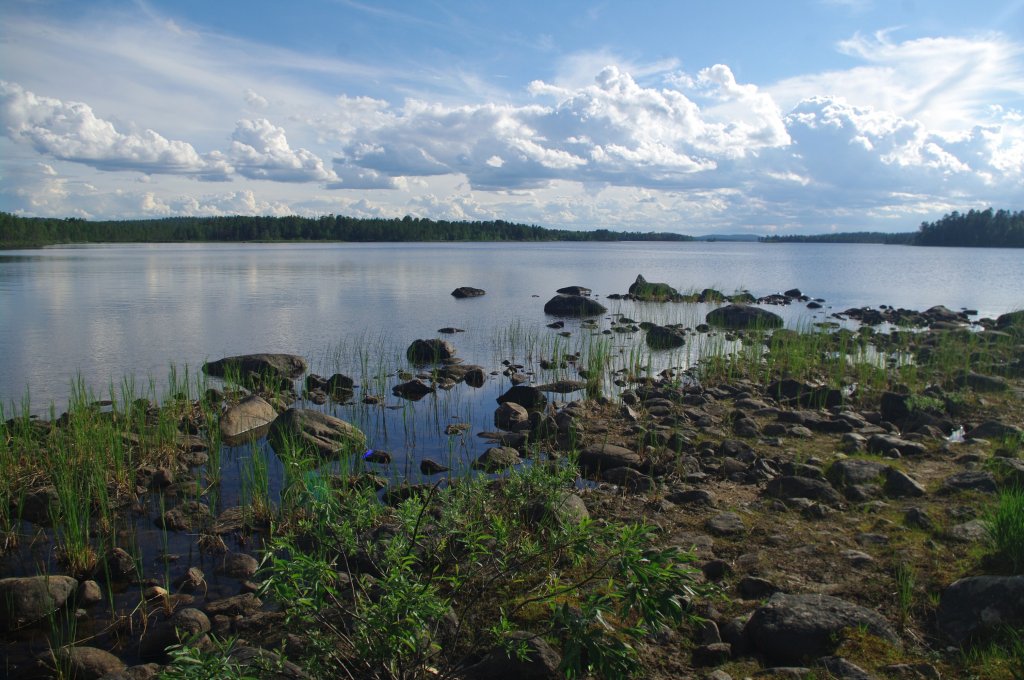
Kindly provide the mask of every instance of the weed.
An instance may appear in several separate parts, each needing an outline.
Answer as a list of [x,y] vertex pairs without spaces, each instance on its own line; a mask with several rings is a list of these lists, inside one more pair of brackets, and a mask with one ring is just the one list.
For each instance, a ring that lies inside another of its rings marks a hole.
[[1016,574],[1024,573],[1024,490],[1020,487],[1012,487],[1001,490],[997,505],[988,513],[986,518],[990,541],[997,556],[1007,562],[1011,571]]

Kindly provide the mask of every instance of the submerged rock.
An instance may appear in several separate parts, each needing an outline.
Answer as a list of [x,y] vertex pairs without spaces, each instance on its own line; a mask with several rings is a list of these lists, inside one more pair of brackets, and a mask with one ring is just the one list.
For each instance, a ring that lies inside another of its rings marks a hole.
[[234,438],[252,430],[267,426],[277,417],[277,412],[273,406],[258,396],[252,395],[243,399],[238,403],[228,407],[220,417],[219,426],[222,435],[227,438]]
[[294,447],[304,452],[327,457],[337,454],[357,451],[361,453],[366,443],[366,437],[357,427],[343,420],[313,409],[290,408],[274,420],[268,433],[268,439],[276,451],[281,451],[287,447]]
[[48,615],[64,606],[78,588],[78,581],[72,577],[59,575],[44,575],[32,577],[20,577],[0,579],[0,630],[12,631],[45,619]]
[[251,373],[262,374],[273,374],[283,376],[287,378],[297,378],[307,370],[307,364],[304,358],[297,355],[278,353],[258,353],[224,358],[203,364],[203,371],[211,376],[224,378],[228,372],[236,371],[242,375]]
[[685,344],[685,334],[679,329],[657,325],[652,325],[647,328],[646,342],[648,346],[654,349],[670,349],[680,347]]
[[436,339],[416,339],[408,348],[406,354],[409,361],[417,364],[440,363],[454,359],[456,354],[455,347],[448,340]]
[[706,315],[706,322],[712,325],[728,329],[768,329],[781,328],[784,324],[781,316],[759,308],[741,304],[731,304],[726,306],[713,310]]
[[485,295],[485,291],[482,289],[471,287],[464,287],[457,287],[451,294],[454,298],[460,299],[472,297],[477,297]]

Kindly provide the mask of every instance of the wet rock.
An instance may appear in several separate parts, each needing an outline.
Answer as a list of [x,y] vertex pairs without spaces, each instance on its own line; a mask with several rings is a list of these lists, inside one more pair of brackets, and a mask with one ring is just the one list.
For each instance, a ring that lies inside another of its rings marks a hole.
[[418,379],[413,379],[393,387],[392,391],[394,395],[413,401],[419,400],[428,394],[435,392],[434,388],[424,383]]
[[365,435],[352,424],[319,411],[311,409],[290,408],[275,419],[271,425],[268,434],[268,440],[277,452],[289,447],[295,447],[304,452],[330,458],[338,453],[358,451],[362,453],[366,443]]
[[766,329],[781,328],[783,324],[782,317],[769,311],[747,305],[731,304],[714,310],[707,314],[705,320],[710,325],[733,330],[754,328],[759,329]]
[[636,299],[643,301],[654,301],[659,302],[673,300],[679,298],[679,293],[672,287],[666,283],[658,283],[648,282],[642,275],[638,275],[633,283],[629,286],[628,293]]
[[226,357],[213,362],[208,362],[203,365],[203,371],[210,376],[225,378],[228,372],[233,372],[243,376],[250,374],[282,376],[291,379],[301,376],[308,368],[305,359],[297,355],[285,354],[258,353],[254,354]]
[[592,294],[592,290],[586,287],[574,285],[561,288],[559,288],[556,292],[560,294],[569,295],[588,296]]
[[653,349],[670,349],[680,347],[685,344],[685,336],[684,332],[678,329],[659,325],[651,325],[647,328],[646,341],[647,345]]
[[487,472],[496,472],[511,467],[520,463],[521,459],[516,449],[502,446],[489,448],[474,461],[472,468],[483,470]]
[[458,299],[473,297],[477,297],[485,295],[485,291],[482,289],[463,286],[464,287],[459,287],[452,291],[451,295]]
[[478,366],[470,368],[464,375],[464,382],[471,387],[478,388],[483,386],[487,379],[487,375],[483,368]]
[[115,547],[106,555],[106,572],[111,580],[118,581],[130,579],[136,576],[138,570],[135,560],[128,552],[121,548]]
[[449,468],[428,458],[429,459],[423,459],[419,465],[421,473],[428,476],[448,471]]
[[231,553],[225,557],[222,563],[217,570],[217,573],[233,578],[244,580],[252,578],[257,573],[259,566],[259,561],[252,556],[244,553]]
[[211,602],[206,605],[206,612],[208,616],[224,615],[228,616],[251,615],[262,607],[263,602],[252,593],[245,593],[225,598]]
[[588,384],[584,381],[564,380],[559,380],[554,382],[544,384],[537,387],[537,389],[543,392],[548,392],[562,394],[568,394],[573,392],[585,390]]
[[497,398],[499,404],[510,403],[514,403],[529,409],[540,407],[547,403],[547,397],[538,388],[525,385],[515,385]]
[[76,599],[77,604],[81,606],[89,606],[101,602],[103,599],[102,591],[99,584],[93,580],[86,580],[80,583]]
[[170,531],[196,531],[212,522],[212,516],[208,506],[198,501],[190,500],[182,503],[177,506],[166,511],[154,521],[157,526]]
[[96,680],[108,674],[117,673],[125,669],[126,665],[121,659],[107,651],[98,648],[83,646],[59,648],[55,654],[59,667],[68,670],[68,676],[77,680]]
[[844,633],[851,630],[862,629],[873,635],[895,644],[900,640],[885,619],[875,612],[832,596],[816,594],[791,594],[775,593],[766,605],[757,608],[744,629],[753,646],[773,664],[788,664],[832,654],[843,640]]
[[611,444],[590,445],[580,452],[578,460],[580,467],[586,471],[592,473],[608,470],[618,467],[631,467],[637,469],[642,469],[643,459],[635,452],[627,448]]
[[442,363],[454,359],[456,355],[454,345],[448,340],[436,339],[417,339],[407,348],[406,355],[408,360],[415,364],[421,364]]
[[565,295],[559,294],[549,300],[544,306],[544,313],[552,316],[575,317],[588,317],[601,315],[608,311],[606,307],[589,297],[574,295]]
[[1024,575],[1012,576],[978,576],[961,579],[948,586],[942,593],[937,613],[937,625],[940,631],[955,644],[962,645],[973,637],[1004,626],[1009,627],[1024,625]]
[[505,430],[511,431],[520,429],[528,425],[530,416],[528,411],[524,407],[517,403],[511,402],[502,403],[495,411],[494,416],[494,421],[495,427]]
[[228,407],[220,417],[219,422],[219,428],[222,435],[226,438],[234,438],[252,430],[267,426],[278,416],[277,411],[266,401],[257,395],[251,395]]
[[0,631],[12,631],[45,619],[51,613],[63,607],[78,588],[78,581],[72,577],[59,575],[44,575],[31,577],[17,577],[0,579]]

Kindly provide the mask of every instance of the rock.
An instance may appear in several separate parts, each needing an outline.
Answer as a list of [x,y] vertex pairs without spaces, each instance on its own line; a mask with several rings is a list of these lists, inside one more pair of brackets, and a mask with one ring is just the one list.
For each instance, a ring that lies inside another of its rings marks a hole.
[[536,526],[553,526],[557,528],[563,528],[580,523],[590,517],[589,512],[583,499],[576,494],[569,491],[556,492],[553,498],[533,500],[526,504],[524,508],[524,515],[529,522]]
[[879,482],[889,467],[877,461],[852,458],[837,460],[829,468],[826,477],[836,488],[843,489],[853,486]]
[[451,295],[458,299],[473,297],[477,297],[485,295],[485,291],[481,288],[465,287],[459,287],[452,291]]
[[817,661],[817,666],[821,667],[828,673],[830,677],[840,680],[873,680],[872,676],[866,671],[843,657],[835,656],[820,657]]
[[213,362],[204,363],[202,369],[207,375],[223,378],[230,372],[236,372],[242,376],[252,373],[263,375],[273,375],[293,379],[302,375],[308,368],[305,359],[297,355],[285,354],[258,353],[254,354],[226,357]]
[[1024,432],[1020,428],[997,421],[986,421],[964,433],[966,439],[1003,439],[1016,438],[1024,436]]
[[978,491],[984,493],[996,493],[998,490],[995,479],[991,473],[983,470],[968,470],[952,475],[946,479],[938,490],[938,494],[950,494],[965,491]]
[[638,492],[645,492],[655,488],[656,485],[653,479],[637,470],[629,467],[617,467],[612,469],[604,470],[600,475],[602,480],[620,487],[629,491]]
[[588,296],[592,294],[592,290],[586,287],[574,285],[560,288],[556,291],[557,293],[567,295]]
[[911,413],[909,403],[910,395],[892,392],[883,392],[880,399],[880,413],[883,420],[895,423],[900,423],[909,418]]
[[646,342],[648,346],[654,349],[668,349],[680,347],[685,344],[685,336],[683,332],[674,328],[657,325],[652,325],[647,328]]
[[579,455],[578,462],[581,468],[590,473],[594,473],[619,467],[629,467],[641,470],[643,461],[638,454],[627,448],[611,444],[598,444],[586,447]]
[[127,665],[116,656],[104,650],[92,647],[80,646],[82,647],[60,647],[55,654],[59,667],[66,669],[70,677],[79,680],[96,680],[109,673],[117,673],[123,671]]
[[702,667],[717,666],[725,663],[732,659],[732,646],[728,643],[720,642],[697,646],[693,651],[692,656],[692,662],[695,667]]
[[502,648],[495,649],[485,656],[481,661],[467,669],[465,676],[468,680],[559,680],[565,676],[560,672],[561,658],[555,649],[540,637],[524,631],[509,633],[509,637],[520,642],[526,651],[524,656],[514,653],[510,654]]
[[903,520],[906,526],[923,530],[928,531],[932,530],[935,525],[932,519],[925,510],[915,507],[911,507],[905,512]]
[[949,530],[949,536],[951,540],[962,543],[979,543],[988,539],[989,533],[988,523],[983,520],[977,519],[955,525]]
[[1024,326],[1024,310],[1019,310],[1000,315],[996,320],[996,327],[999,329],[1006,329],[1015,326]]
[[59,575],[43,575],[31,577],[16,577],[0,579],[0,631],[13,631],[44,619],[53,612],[63,607],[78,588],[78,581],[72,577]]
[[978,576],[961,579],[948,586],[942,593],[937,613],[937,628],[955,644],[962,645],[972,638],[1002,627],[1018,627],[1024,625],[1024,575],[1011,576]]
[[392,391],[394,395],[414,401],[421,399],[426,395],[435,392],[434,388],[424,383],[418,379],[413,379],[393,387]]
[[428,458],[429,459],[423,459],[420,464],[420,469],[421,473],[428,476],[444,472],[449,470],[449,468]]
[[538,388],[525,385],[515,385],[496,399],[499,404],[509,403],[509,402],[517,404],[528,409],[541,407],[547,403],[547,398]]
[[745,576],[737,583],[737,591],[742,599],[751,600],[759,600],[769,596],[780,590],[778,586],[764,578],[749,576]]
[[139,570],[134,559],[128,552],[121,548],[115,547],[106,555],[106,572],[110,580],[117,581],[121,581],[130,579],[136,576]]
[[907,456],[919,456],[923,455],[927,452],[927,448],[922,444],[910,441],[888,434],[873,434],[868,440],[868,451],[872,453],[888,454],[890,450],[895,449],[902,455]]
[[442,363],[454,359],[456,355],[454,346],[448,340],[436,339],[416,339],[407,349],[406,356],[409,361],[415,364],[431,364]]
[[478,366],[470,368],[465,374],[463,378],[465,383],[471,387],[478,388],[483,386],[487,379],[487,375],[483,368]]
[[758,607],[744,628],[745,633],[755,648],[774,664],[788,664],[832,654],[842,641],[845,632],[860,629],[894,644],[898,643],[898,637],[883,617],[875,612],[832,596],[817,594],[793,594],[775,593],[764,606]]
[[705,524],[705,528],[712,534],[718,536],[726,536],[746,533],[747,529],[742,520],[736,513],[730,512],[723,512],[709,519]]
[[883,488],[886,494],[891,497],[920,497],[926,495],[926,489],[917,481],[902,471],[890,467],[886,469],[885,482]]
[[258,647],[246,646],[236,646],[230,653],[230,659],[242,669],[239,675],[246,678],[252,678],[257,677],[266,680],[305,680],[310,677],[301,667],[290,661],[281,659],[279,654]]
[[715,507],[717,501],[714,494],[710,491],[703,489],[690,489],[674,491],[666,495],[666,500],[679,505],[694,505],[711,507]]
[[263,602],[252,593],[244,593],[242,594],[225,598],[207,603],[206,608],[206,614],[209,616],[224,615],[228,616],[249,615],[254,613],[262,607]]
[[355,387],[355,380],[349,376],[339,373],[337,373],[328,378],[325,383],[324,388],[327,393],[333,396],[342,395],[346,393],[350,393]]
[[471,466],[475,469],[483,470],[487,472],[496,472],[513,466],[521,462],[518,452],[515,448],[503,447],[490,447],[480,456],[474,462]]
[[649,282],[641,275],[637,275],[635,282],[629,286],[628,293],[638,300],[645,301],[653,301],[660,302],[673,300],[679,297],[678,291],[666,283],[655,283]]
[[732,304],[713,310],[706,315],[706,322],[711,325],[728,329],[747,329],[751,328],[766,329],[780,328],[784,325],[782,317],[766,310],[746,305]]
[[1010,386],[1008,382],[1005,378],[980,374],[973,372],[964,372],[957,376],[954,381],[955,385],[960,388],[970,388],[977,392],[1003,392],[1009,390]]
[[294,447],[304,452],[329,457],[342,453],[363,452],[366,445],[366,437],[359,429],[347,422],[319,411],[310,409],[290,408],[273,420],[267,437],[275,451],[280,452],[289,447]]
[[273,406],[259,396],[251,395],[228,407],[220,417],[219,426],[222,435],[226,438],[235,438],[247,432],[269,425],[278,415]]
[[601,315],[607,312],[607,308],[589,297],[574,295],[565,295],[559,294],[549,300],[544,306],[544,313],[552,316],[575,317],[588,317]]
[[554,382],[541,385],[536,388],[543,392],[548,392],[562,394],[568,394],[573,392],[585,390],[588,384],[584,381],[564,380],[559,380]]
[[80,583],[76,600],[77,604],[81,606],[89,606],[103,601],[102,591],[99,584],[93,580],[86,580]]
[[767,485],[765,491],[767,495],[784,500],[798,498],[804,498],[817,501],[832,506],[840,505],[842,499],[836,491],[827,483],[821,480],[794,476],[782,476],[771,480]]
[[259,566],[259,561],[252,556],[244,553],[231,553],[224,558],[223,562],[217,570],[217,573],[233,578],[242,580],[251,578],[257,573]]
[[170,531],[196,531],[211,523],[212,517],[209,507],[205,504],[194,500],[188,500],[166,511],[154,521],[157,526]]

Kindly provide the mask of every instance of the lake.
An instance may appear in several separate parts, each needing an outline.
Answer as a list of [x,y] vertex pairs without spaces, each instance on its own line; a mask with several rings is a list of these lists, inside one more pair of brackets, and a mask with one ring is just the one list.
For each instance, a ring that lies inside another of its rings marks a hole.
[[[20,403],[29,388],[33,411],[63,410],[75,375],[99,395],[131,373],[141,385],[151,377],[161,383],[171,364],[197,368],[207,359],[258,351],[290,352],[306,356],[313,370],[328,374],[345,365],[349,347],[370,344],[384,352],[399,352],[415,338],[434,337],[438,328],[453,326],[467,331],[450,337],[464,359],[487,366],[499,358],[496,335],[513,326],[536,333],[552,320],[541,309],[557,288],[569,285],[589,286],[598,296],[625,292],[638,273],[685,291],[713,287],[728,293],[746,288],[757,296],[797,287],[810,296],[824,298],[826,308],[816,315],[800,305],[781,310],[790,326],[805,324],[849,307],[888,305],[922,310],[936,304],[977,310],[984,317],[1024,307],[1024,252],[1008,249],[969,249],[871,245],[635,242],[631,243],[494,243],[362,244],[334,243],[103,245],[0,252],[0,404]],[[604,301],[611,310],[641,320],[693,323],[703,320],[704,306]],[[461,285],[486,289],[484,297],[456,300],[449,293]]]

